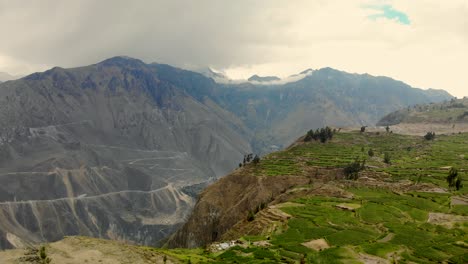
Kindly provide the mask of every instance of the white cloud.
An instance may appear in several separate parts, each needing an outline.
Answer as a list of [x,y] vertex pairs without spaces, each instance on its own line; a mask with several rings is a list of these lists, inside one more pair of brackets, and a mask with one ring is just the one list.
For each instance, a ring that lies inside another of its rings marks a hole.
[[[90,64],[114,55],[127,55],[140,58],[148,62],[156,61],[181,66],[211,66],[224,71],[233,78],[247,78],[254,74],[285,77],[308,68],[332,67],[346,71],[390,76],[422,88],[443,88],[458,96],[468,95],[468,76],[465,72],[468,67],[468,0],[420,0],[416,1],[398,0],[300,0],[294,1],[266,0],[250,1],[246,0],[226,1],[210,0],[188,1],[121,1],[113,0],[65,2],[56,0],[30,1],[0,1],[0,30],[8,41],[0,41],[0,71],[6,71],[16,74],[39,69],[47,65],[68,67]],[[386,4],[408,15],[411,22],[409,26],[385,18],[369,19],[373,11],[362,7],[371,4]]]

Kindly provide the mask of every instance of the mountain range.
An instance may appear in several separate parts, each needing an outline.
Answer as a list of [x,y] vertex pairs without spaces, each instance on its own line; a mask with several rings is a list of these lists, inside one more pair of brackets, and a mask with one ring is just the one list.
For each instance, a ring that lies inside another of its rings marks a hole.
[[126,57],[115,57],[96,64],[72,69],[54,68],[42,73],[36,73],[21,79],[0,84],[0,248],[18,247],[43,241],[54,241],[68,235],[83,235],[129,241],[149,245],[156,245],[183,224],[195,203],[197,195],[205,185],[235,169],[245,154],[252,152],[262,154],[287,146],[305,131],[327,125],[339,127],[375,124],[385,114],[410,105],[444,101],[453,97],[443,90],[420,90],[386,77],[351,74],[329,68],[306,72],[299,80],[282,84],[219,83],[199,73],[157,63],[146,64],[139,60]]

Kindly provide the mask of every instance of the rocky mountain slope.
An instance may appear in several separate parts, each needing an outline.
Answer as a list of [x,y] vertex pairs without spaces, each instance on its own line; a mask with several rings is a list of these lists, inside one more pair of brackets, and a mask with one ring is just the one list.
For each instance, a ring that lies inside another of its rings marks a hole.
[[154,245],[174,231],[184,221],[194,204],[197,191],[209,182],[232,171],[247,152],[265,153],[288,144],[305,130],[328,124],[343,126],[373,123],[381,115],[398,107],[450,98],[446,92],[418,90],[388,78],[349,74],[330,69],[306,72],[301,80],[280,85],[220,84],[200,74],[161,64],[146,64],[133,58],[116,57],[97,64],[73,69],[55,68],[0,85],[0,248],[20,247],[31,242],[54,241],[68,235],[85,235]]
[[[252,163],[219,180],[202,193],[188,222],[170,240],[168,245],[174,247],[207,247],[210,253],[200,253],[204,257],[218,262],[233,263],[256,263],[262,261],[281,263],[393,263],[397,262],[432,263],[436,262],[467,263],[466,243],[468,216],[468,189],[448,188],[446,178],[451,168],[456,168],[462,181],[466,181],[468,163],[467,154],[468,133],[440,137],[431,142],[419,136],[401,135],[393,133],[375,133],[343,132],[335,134],[328,143],[298,141],[287,150],[270,154],[256,164]],[[346,168],[356,160],[368,160],[354,175]]]
[[250,151],[250,147],[244,136],[234,129],[241,123],[231,114],[224,111],[208,100],[192,97],[174,84],[158,79],[157,69],[133,59],[117,57],[94,65],[73,69],[55,68],[43,73],[34,74],[20,80],[5,83],[0,86],[0,123],[0,248],[19,247],[29,242],[54,241],[66,235],[84,235],[132,241],[154,245],[182,223],[194,203],[194,199],[180,190],[185,187],[207,182],[232,170],[245,153]]
[[453,97],[443,90],[424,90],[413,88],[402,82],[386,77],[377,77],[365,74],[361,75],[348,73],[329,68],[320,69],[315,71],[309,70],[303,72],[300,79],[290,82],[271,85],[249,83],[231,84],[222,84],[212,83],[194,73],[176,69],[166,65],[158,65],[159,70],[165,73],[161,78],[168,78],[173,82],[177,82],[179,87],[187,87],[186,91],[194,96],[206,95],[223,108],[235,114],[252,131],[251,144],[256,153],[266,153],[288,146],[305,131],[322,127],[328,125],[343,127],[367,125],[374,125],[383,116],[393,111],[412,105],[448,100]]

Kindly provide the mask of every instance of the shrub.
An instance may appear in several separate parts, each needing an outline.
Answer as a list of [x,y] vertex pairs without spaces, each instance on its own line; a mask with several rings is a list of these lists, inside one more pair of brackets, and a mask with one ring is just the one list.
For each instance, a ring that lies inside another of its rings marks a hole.
[[255,165],[259,163],[260,161],[260,159],[258,155],[255,155],[255,156],[252,161]]
[[460,190],[463,186],[461,178],[459,175],[458,170],[454,168],[451,168],[447,177],[446,176],[446,180],[449,186],[449,189],[453,189]]
[[384,155],[384,163],[389,164],[391,163],[391,158],[389,153],[387,151]]
[[247,221],[251,222],[252,221],[255,219],[255,215],[254,212],[250,211],[249,210],[247,217]]
[[427,140],[433,140],[435,137],[435,133],[433,132],[427,132],[425,136],[423,137]]
[[327,141],[332,139],[334,134],[335,132],[336,134],[336,129],[332,130],[331,128],[327,126],[327,127],[319,129],[313,130],[309,130],[306,135],[304,139],[305,142],[310,142],[308,141],[316,140],[314,141],[320,140],[320,142],[324,143]]
[[42,264],[47,264],[51,262],[51,260],[47,255],[45,246],[41,246],[39,253],[40,260]]
[[369,149],[368,151],[368,155],[371,157],[375,156],[374,155],[374,153],[373,149]]
[[357,159],[353,162],[347,165],[344,169],[344,172],[347,180],[348,179],[354,180],[358,179],[360,170],[361,171],[364,170],[365,166],[365,159],[361,161],[357,158],[355,158]]

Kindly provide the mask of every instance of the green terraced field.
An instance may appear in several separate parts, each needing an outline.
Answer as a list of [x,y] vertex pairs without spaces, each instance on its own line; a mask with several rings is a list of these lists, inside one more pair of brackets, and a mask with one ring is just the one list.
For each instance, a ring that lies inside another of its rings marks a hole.
[[[323,144],[316,142],[306,143],[281,152],[271,154],[264,158],[255,170],[256,174],[273,176],[278,175],[300,175],[306,166],[313,166],[333,168],[345,166],[357,158],[365,159],[369,169],[378,172],[386,172],[396,180],[406,179],[416,181],[432,183],[446,187],[445,179],[451,166],[457,168],[466,174],[468,170],[468,133],[452,135],[440,135],[433,141],[428,141],[421,137],[388,133],[337,133],[332,141]],[[392,163],[388,165],[383,162],[384,153],[389,153]],[[374,157],[368,157],[368,149],[374,150]],[[463,192],[467,192],[468,187]]]
[[[447,214],[451,217],[468,216],[468,205],[451,205],[451,196],[467,194],[468,186],[461,190],[444,193],[416,192],[400,193],[387,189],[360,187],[348,187],[347,191],[354,195],[353,199],[313,196],[297,198],[292,201],[304,206],[282,207],[282,210],[292,216],[285,227],[268,236],[244,237],[244,241],[266,240],[272,245],[265,248],[251,245],[247,247],[236,246],[220,253],[211,253],[200,250],[192,250],[166,251],[170,254],[186,261],[190,258],[192,263],[301,263],[362,263],[362,256],[372,256],[386,259],[391,263],[468,263],[468,222],[455,222],[450,226],[427,222],[431,213]],[[325,144],[314,142],[299,145],[282,152],[274,153],[266,157],[257,165],[252,167],[255,174],[268,176],[283,175],[300,175],[306,173],[308,167],[343,167],[357,158],[367,158],[367,172],[386,173],[392,182],[406,179],[412,181],[416,184],[420,182],[432,183],[443,188],[447,187],[445,179],[451,166],[458,168],[466,183],[468,164],[468,133],[445,136],[437,136],[435,141],[427,141],[420,137],[381,133],[377,134],[357,133],[338,133],[331,142]],[[319,251],[307,247],[301,244],[315,239],[324,239],[330,247]],[[391,163],[386,165],[383,161],[384,152],[391,154]],[[336,208],[341,204],[349,206],[353,211]],[[372,147],[375,157],[369,157],[367,153]]]

